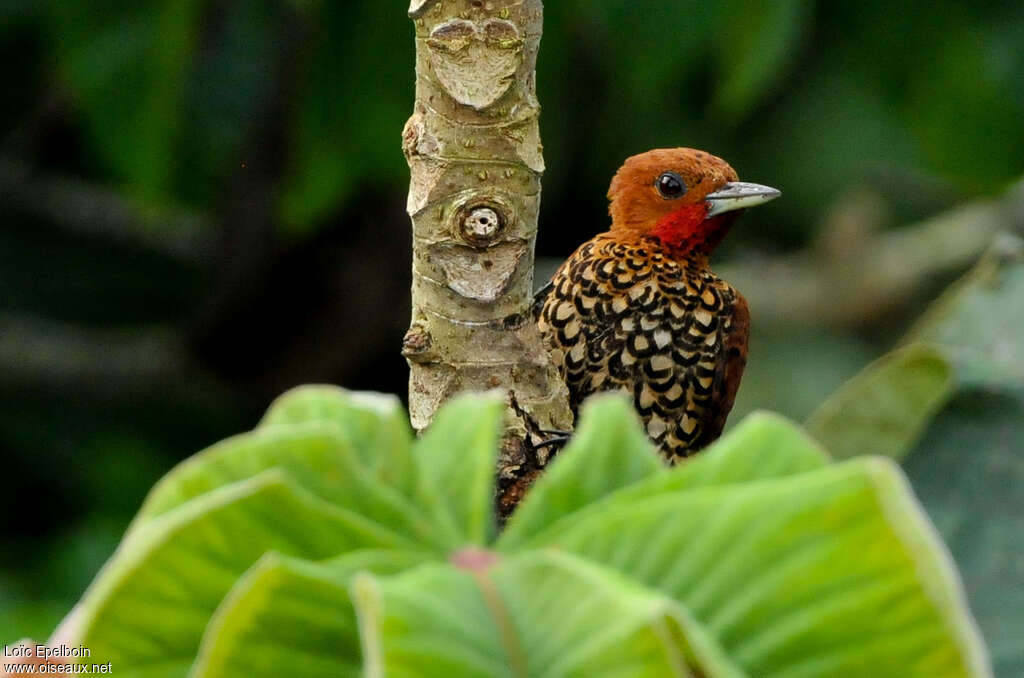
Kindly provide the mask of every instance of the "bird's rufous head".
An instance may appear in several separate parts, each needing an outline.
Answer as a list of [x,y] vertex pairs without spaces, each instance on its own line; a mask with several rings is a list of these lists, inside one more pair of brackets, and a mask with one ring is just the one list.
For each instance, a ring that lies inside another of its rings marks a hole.
[[687,148],[653,150],[628,158],[613,178],[608,193],[613,231],[649,234],[658,237],[667,245],[684,253],[694,252],[708,254],[719,243],[740,210],[770,201],[781,194],[778,190],[762,185],[739,182],[736,172],[724,160],[703,151]]

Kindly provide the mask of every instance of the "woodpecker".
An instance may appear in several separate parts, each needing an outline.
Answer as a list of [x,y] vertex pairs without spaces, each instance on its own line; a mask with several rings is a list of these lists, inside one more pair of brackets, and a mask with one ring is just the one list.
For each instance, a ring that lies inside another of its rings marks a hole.
[[613,178],[608,194],[611,228],[581,245],[538,293],[533,308],[553,360],[567,382],[573,414],[587,396],[604,390],[629,392],[649,435],[670,465],[702,448],[720,436],[738,389],[748,354],[749,314],[746,300],[738,291],[711,271],[708,259],[743,209],[770,201],[781,194],[772,187],[738,181],[737,173],[722,159],[694,148],[657,149],[628,158]]

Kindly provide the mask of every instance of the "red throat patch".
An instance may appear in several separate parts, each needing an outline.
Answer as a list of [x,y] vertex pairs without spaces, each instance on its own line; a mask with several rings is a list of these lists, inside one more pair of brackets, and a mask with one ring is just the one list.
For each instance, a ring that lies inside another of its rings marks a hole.
[[705,200],[686,206],[661,218],[650,233],[660,239],[665,245],[689,251],[705,241],[707,237],[705,219],[708,208]]

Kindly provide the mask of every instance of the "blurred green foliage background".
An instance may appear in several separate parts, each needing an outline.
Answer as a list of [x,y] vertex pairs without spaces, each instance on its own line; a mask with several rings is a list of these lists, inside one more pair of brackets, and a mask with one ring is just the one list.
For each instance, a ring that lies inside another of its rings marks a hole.
[[[413,102],[413,39],[405,2],[288,0],[8,0],[0,5],[0,305],[0,444],[5,470],[0,558],[0,637],[46,636],[106,558],[148,487],[174,462],[213,441],[252,426],[271,397],[293,384],[318,381],[402,394],[407,372],[398,350],[408,317],[409,235],[403,200],[408,176],[398,139]],[[778,186],[785,197],[745,216],[722,249],[722,267],[753,283],[754,343],[737,413],[763,406],[802,419],[845,379],[889,347],[936,293],[971,263],[986,236],[914,229],[960,206],[999,201],[1024,171],[1024,3],[896,0],[890,2],[549,0],[537,76],[547,163],[538,255],[556,262],[607,224],[604,192],[622,158],[655,146],[698,146],[730,160],[742,178]],[[904,233],[920,235],[921,265],[875,289],[862,277]],[[827,270],[791,305],[789,289],[758,277],[770,270],[783,282],[817,266]],[[1016,211],[984,229],[1021,229]]]

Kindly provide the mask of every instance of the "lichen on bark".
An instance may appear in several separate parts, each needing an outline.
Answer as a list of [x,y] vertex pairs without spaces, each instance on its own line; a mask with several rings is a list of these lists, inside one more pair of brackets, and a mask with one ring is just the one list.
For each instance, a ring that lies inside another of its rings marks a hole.
[[499,389],[514,396],[519,415],[510,406],[507,432],[498,464],[499,513],[508,513],[546,461],[525,444],[528,422],[545,429],[569,430],[572,422],[565,385],[550,362],[530,312],[537,219],[544,165],[538,125],[539,107],[535,94],[535,65],[542,29],[542,0],[413,0],[409,11],[416,28],[416,100],[413,114],[403,131],[403,148],[412,173],[407,208],[413,223],[413,313],[402,351],[411,367],[409,402],[413,427],[423,430],[444,400],[461,391]]

